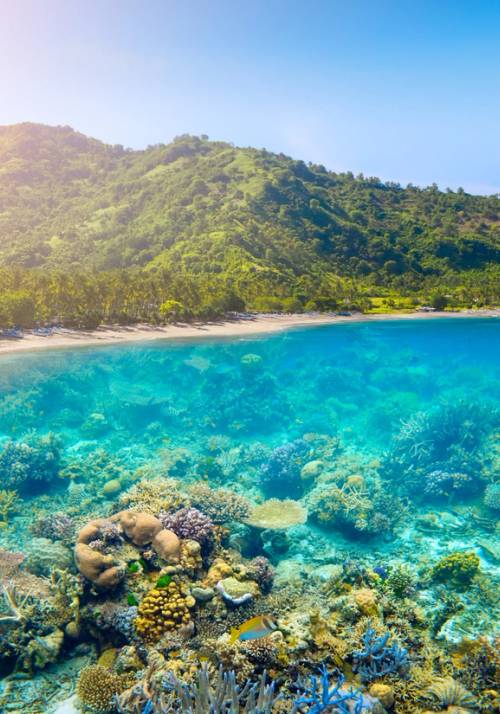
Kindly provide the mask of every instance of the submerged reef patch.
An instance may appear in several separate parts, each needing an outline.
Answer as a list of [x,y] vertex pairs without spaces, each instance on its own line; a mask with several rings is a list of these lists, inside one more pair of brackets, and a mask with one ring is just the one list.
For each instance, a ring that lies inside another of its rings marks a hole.
[[497,339],[492,322],[393,323],[303,330],[252,340],[127,346],[22,357],[4,362],[0,385],[0,711],[52,714],[72,701],[85,714],[190,712],[259,713],[423,714],[432,711],[493,713],[500,709],[498,640],[500,567],[497,516],[499,458],[497,366],[490,356]]

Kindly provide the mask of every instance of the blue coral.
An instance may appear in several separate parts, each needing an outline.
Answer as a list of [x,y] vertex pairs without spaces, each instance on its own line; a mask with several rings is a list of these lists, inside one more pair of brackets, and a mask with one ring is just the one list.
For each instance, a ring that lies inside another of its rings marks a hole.
[[368,682],[388,674],[405,674],[409,664],[408,653],[406,649],[401,647],[396,643],[388,646],[388,642],[390,637],[390,631],[377,638],[375,630],[369,626],[362,638],[364,649],[353,652],[354,664],[353,670],[360,674],[362,680]]
[[362,694],[357,690],[343,688],[345,678],[341,674],[336,681],[331,683],[327,668],[323,664],[319,671],[319,676],[311,676],[308,685],[302,685],[303,692],[294,702],[292,714],[299,714],[304,711],[313,714],[319,714],[323,712],[329,712],[333,714],[362,714],[363,710],[369,709],[370,705],[366,703]]

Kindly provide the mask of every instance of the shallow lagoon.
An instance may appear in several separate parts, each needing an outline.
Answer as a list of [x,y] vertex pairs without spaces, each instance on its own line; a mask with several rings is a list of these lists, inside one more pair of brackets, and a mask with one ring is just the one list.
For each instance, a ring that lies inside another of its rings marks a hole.
[[24,483],[19,490],[20,500],[0,534],[0,546],[29,553],[34,521],[55,510],[70,513],[77,524],[134,502],[126,495],[143,481],[172,476],[182,488],[202,480],[213,488],[228,487],[256,504],[267,498],[292,498],[310,513],[306,524],[283,530],[264,529],[252,540],[241,523],[230,527],[230,545],[248,558],[265,555],[276,568],[275,588],[295,580],[305,582],[313,594],[338,575],[338,568],[348,569],[377,568],[386,573],[404,566],[412,571],[411,594],[428,617],[455,584],[430,577],[437,563],[451,553],[475,553],[479,558],[479,572],[467,588],[457,586],[455,607],[432,623],[433,638],[447,646],[484,635],[492,636],[498,615],[493,594],[499,583],[498,508],[498,440],[500,325],[496,319],[452,320],[348,324],[299,329],[260,338],[146,343],[138,345],[51,351],[3,357],[0,363],[0,433],[4,443],[24,443],[53,432],[59,441],[58,476],[48,483]]

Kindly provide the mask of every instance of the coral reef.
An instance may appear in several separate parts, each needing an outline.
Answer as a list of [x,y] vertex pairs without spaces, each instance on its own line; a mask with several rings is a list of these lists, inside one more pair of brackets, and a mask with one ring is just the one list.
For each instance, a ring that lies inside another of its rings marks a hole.
[[387,646],[390,636],[390,632],[378,637],[375,631],[372,627],[368,627],[362,638],[363,646],[363,650],[358,650],[353,653],[354,665],[354,670],[360,674],[362,680],[368,682],[392,673],[405,673],[409,665],[407,650],[394,643],[390,646]]
[[105,667],[99,664],[89,666],[82,670],[78,683],[77,691],[80,701],[96,714],[108,714],[114,710],[113,700],[115,696],[124,691],[130,683],[130,678],[126,676],[116,674],[110,671]]
[[30,434],[22,441],[7,440],[0,452],[0,481],[3,487],[23,493],[30,491],[44,489],[55,483],[61,467],[61,442],[53,433],[40,437],[34,434]]
[[260,483],[266,495],[274,497],[292,496],[297,497],[302,495],[304,483],[301,477],[301,468],[309,452],[309,446],[304,440],[298,439],[293,442],[276,447],[271,453],[267,461],[260,468]]

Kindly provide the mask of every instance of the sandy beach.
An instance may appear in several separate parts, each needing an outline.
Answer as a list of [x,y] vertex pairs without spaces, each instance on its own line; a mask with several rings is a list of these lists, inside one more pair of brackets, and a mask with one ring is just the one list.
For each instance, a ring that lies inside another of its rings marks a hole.
[[62,329],[47,335],[36,334],[32,331],[25,331],[23,338],[8,338],[0,337],[0,355],[37,350],[105,345],[171,339],[198,338],[237,337],[278,332],[289,328],[311,326],[394,320],[409,320],[455,318],[500,318],[500,308],[487,310],[467,310],[459,312],[422,312],[379,314],[366,314],[356,313],[346,316],[323,314],[252,315],[218,322],[168,325],[159,327],[143,324],[132,326],[108,325],[90,331],[80,330]]

